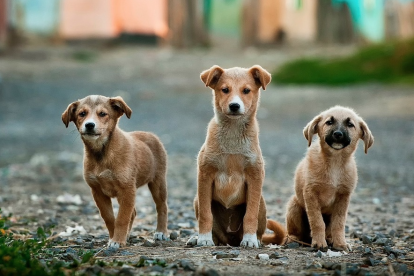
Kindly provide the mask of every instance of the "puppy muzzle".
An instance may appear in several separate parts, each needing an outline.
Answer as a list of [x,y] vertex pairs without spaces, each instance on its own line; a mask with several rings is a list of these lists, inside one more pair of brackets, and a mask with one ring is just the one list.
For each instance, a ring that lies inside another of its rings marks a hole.
[[326,136],[325,141],[330,147],[336,150],[340,150],[350,145],[351,141],[351,140],[347,132],[343,130],[339,129],[338,130],[334,130],[332,131]]

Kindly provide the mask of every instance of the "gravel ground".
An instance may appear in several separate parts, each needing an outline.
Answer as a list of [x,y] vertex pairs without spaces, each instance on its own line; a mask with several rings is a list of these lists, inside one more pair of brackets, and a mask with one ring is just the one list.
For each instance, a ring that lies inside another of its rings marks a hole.
[[[123,266],[102,268],[98,266],[81,267],[90,275],[97,275],[101,272],[124,275],[144,274],[157,275],[364,275],[414,275],[414,93],[412,87],[390,86],[375,84],[331,88],[311,86],[271,86],[262,93],[261,105],[258,115],[261,129],[260,140],[266,163],[266,175],[264,193],[268,207],[268,217],[284,222],[285,203],[292,193],[292,178],[295,167],[306,151],[307,143],[302,133],[303,126],[321,111],[336,104],[353,107],[367,122],[375,138],[374,145],[365,156],[361,144],[356,154],[359,173],[359,183],[351,202],[347,225],[347,238],[355,250],[348,254],[314,252],[308,248],[293,244],[288,247],[268,246],[257,250],[225,247],[204,248],[188,247],[184,244],[197,230],[192,204],[196,189],[196,155],[205,138],[206,126],[212,115],[211,94],[199,79],[199,73],[215,64],[225,67],[261,65],[270,71],[285,61],[296,57],[320,54],[331,56],[351,52],[352,48],[311,48],[267,50],[225,51],[196,49],[191,51],[176,51],[166,48],[119,47],[94,50],[87,48],[23,48],[0,58],[0,205],[4,212],[14,214],[31,231],[38,226],[57,225],[54,229],[58,234],[69,227],[82,226],[86,232],[56,239],[56,253],[59,258],[70,256],[78,259],[79,249],[93,249],[99,252],[96,258],[109,262],[114,260],[124,262]],[[82,143],[73,124],[67,130],[61,121],[61,114],[70,102],[90,94],[122,95],[133,110],[132,119],[122,118],[120,124],[123,129],[152,131],[161,138],[169,154],[168,184],[169,188],[169,228],[172,240],[168,242],[154,243],[151,238],[155,228],[155,208],[147,187],[140,188],[136,203],[138,214],[129,245],[117,252],[107,252],[104,247],[107,237],[107,232],[82,177]],[[92,57],[90,61],[77,61],[72,56],[81,52]]]

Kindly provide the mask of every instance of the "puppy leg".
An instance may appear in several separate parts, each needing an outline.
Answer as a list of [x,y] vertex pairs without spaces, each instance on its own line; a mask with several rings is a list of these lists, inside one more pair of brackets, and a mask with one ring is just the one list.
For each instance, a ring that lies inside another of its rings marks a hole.
[[259,211],[258,222],[257,237],[260,242],[262,239],[262,237],[266,229],[267,224],[266,211],[266,204],[264,199],[262,195],[260,202]]
[[156,231],[154,235],[154,240],[168,240],[168,233],[167,229],[168,217],[167,194],[167,190],[165,177],[156,178],[153,182],[147,184],[152,195],[154,201],[156,205],[157,215],[157,227]]
[[305,211],[300,205],[295,194],[290,199],[287,205],[286,220],[286,225],[289,237],[292,238],[287,240],[287,242],[293,242],[293,240],[304,241],[304,237],[306,234],[307,225],[304,224],[308,222],[304,221],[303,215]]
[[257,238],[258,222],[260,203],[262,196],[262,187],[264,176],[264,170],[262,166],[254,166],[246,169],[247,195],[247,204],[246,213],[243,222],[243,239],[240,246],[244,247],[259,248],[260,242]]
[[208,246],[215,246],[212,237],[213,217],[211,209],[212,197],[212,185],[213,181],[212,176],[215,176],[215,171],[206,169],[204,172],[199,169],[198,176],[198,189],[197,193],[198,205],[197,211],[198,215],[199,233],[197,245]]
[[93,198],[99,210],[100,214],[104,221],[108,230],[109,234],[109,239],[112,239],[114,235],[115,221],[115,219],[112,206],[111,198],[102,193],[102,191],[98,188],[92,188],[91,190]]
[[125,245],[126,243],[128,232],[135,207],[135,196],[136,192],[135,187],[128,187],[121,192],[123,193],[118,194],[117,198],[120,208],[117,217],[115,221],[115,227],[114,234],[113,238],[109,241],[108,246],[118,248],[122,245]]
[[350,198],[350,195],[339,195],[335,201],[333,212],[331,218],[331,232],[332,236],[333,248],[337,250],[342,250],[347,252],[351,250],[351,246],[346,243],[345,236],[345,226]]
[[325,224],[322,216],[321,207],[319,203],[318,197],[309,189],[304,192],[304,196],[306,211],[308,218],[311,231],[312,243],[312,247],[319,248],[324,250],[327,249],[327,243],[325,239]]
[[131,231],[133,224],[134,221],[136,216],[136,209],[134,208],[130,221],[129,226],[128,235],[127,239],[128,239],[131,232]]

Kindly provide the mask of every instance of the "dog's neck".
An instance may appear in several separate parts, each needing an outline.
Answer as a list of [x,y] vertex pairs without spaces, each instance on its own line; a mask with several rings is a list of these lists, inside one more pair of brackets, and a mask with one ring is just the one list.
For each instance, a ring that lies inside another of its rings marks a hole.
[[249,154],[251,151],[251,142],[256,139],[255,134],[257,135],[258,131],[258,124],[256,119],[254,115],[246,115],[241,117],[237,119],[233,119],[229,118],[223,114],[217,112],[214,119],[217,126],[217,132],[215,133],[215,137],[217,140],[221,150],[223,153],[234,154]]

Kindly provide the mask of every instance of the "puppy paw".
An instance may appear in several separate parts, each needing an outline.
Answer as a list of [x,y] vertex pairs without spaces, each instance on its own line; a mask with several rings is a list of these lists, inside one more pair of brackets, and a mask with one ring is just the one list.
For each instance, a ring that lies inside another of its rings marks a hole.
[[111,248],[111,250],[117,250],[120,248],[121,244],[118,242],[116,242],[110,239],[108,242],[108,248]]
[[154,240],[159,241],[166,241],[170,240],[168,236],[165,234],[161,232],[155,232],[154,235]]
[[347,253],[352,251],[352,249],[351,245],[345,242],[346,243],[334,243],[332,247],[334,249],[339,251],[343,251],[347,252]]
[[312,246],[314,248],[320,249],[321,251],[325,251],[329,248],[328,247],[327,243],[325,239],[317,239],[313,238],[312,241],[311,247]]
[[244,234],[243,236],[243,240],[242,240],[240,245],[241,247],[252,248],[259,248],[260,244],[260,243],[257,238],[257,235],[255,234]]
[[212,239],[212,234],[210,231],[209,233],[203,234],[199,234],[197,241],[197,245],[200,246],[213,246],[215,245]]

